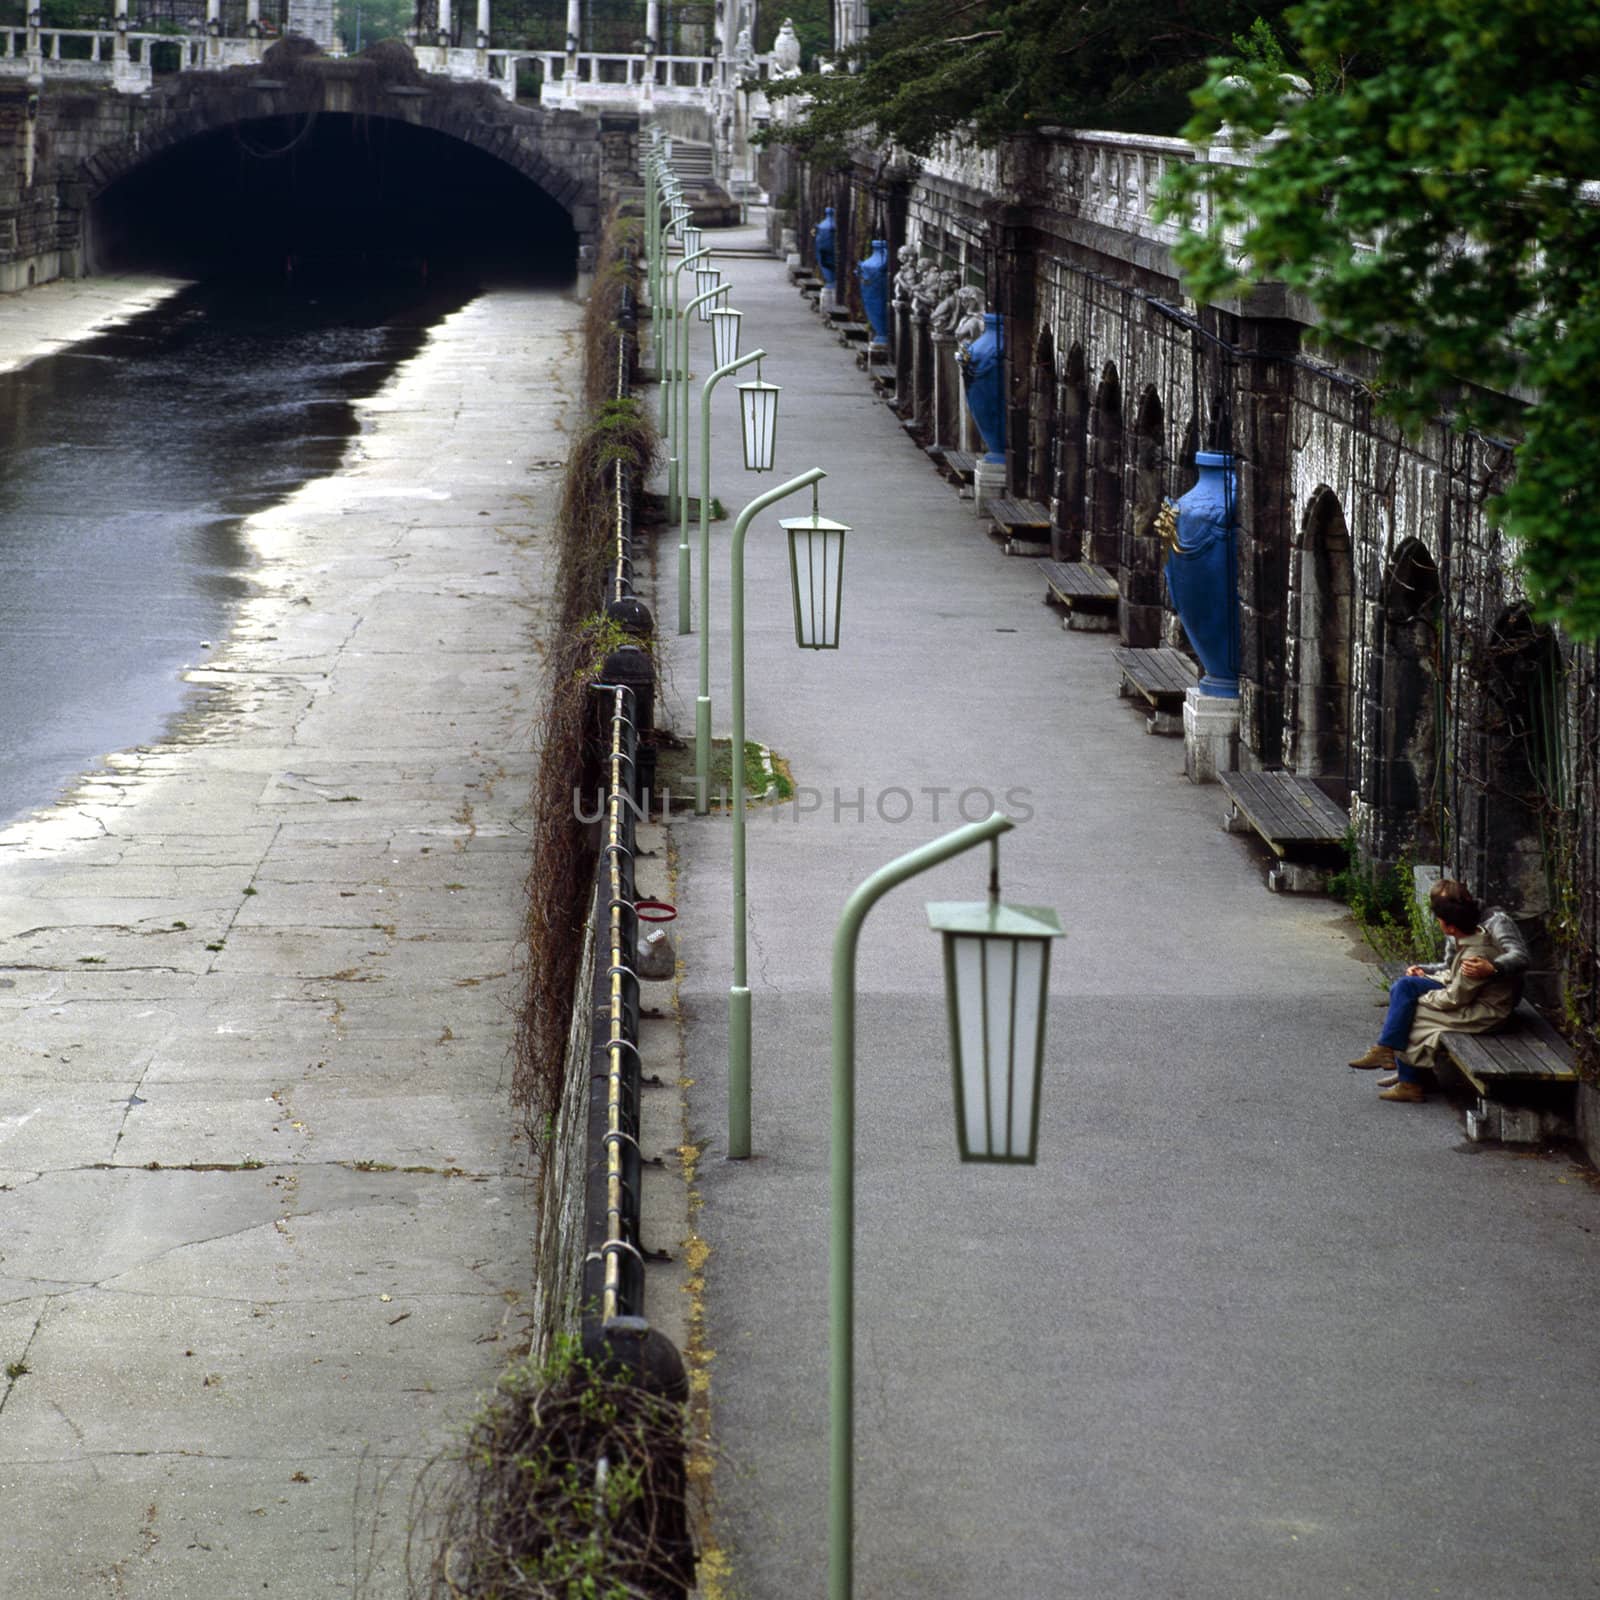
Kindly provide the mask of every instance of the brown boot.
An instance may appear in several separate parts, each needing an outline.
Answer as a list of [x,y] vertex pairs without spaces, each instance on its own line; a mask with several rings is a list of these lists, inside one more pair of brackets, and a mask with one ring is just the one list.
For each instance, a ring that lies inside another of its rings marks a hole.
[[1381,1091],[1378,1097],[1382,1100],[1401,1103],[1420,1103],[1425,1100],[1425,1092],[1419,1083],[1400,1081],[1391,1087]]
[[1365,1054],[1349,1063],[1350,1067],[1360,1070],[1379,1069],[1393,1070],[1395,1063],[1395,1052],[1393,1048],[1375,1044]]

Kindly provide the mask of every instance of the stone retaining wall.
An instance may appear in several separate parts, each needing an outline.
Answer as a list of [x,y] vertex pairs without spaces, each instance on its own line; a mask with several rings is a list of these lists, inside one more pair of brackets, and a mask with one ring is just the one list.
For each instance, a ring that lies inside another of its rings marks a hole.
[[[1242,687],[1241,767],[1287,767],[1349,794],[1357,839],[1369,860],[1441,861],[1523,922],[1543,971],[1534,989],[1549,1004],[1566,987],[1586,1050],[1597,1018],[1592,979],[1600,936],[1600,680],[1594,652],[1529,621],[1510,545],[1483,508],[1512,467],[1514,442],[1432,426],[1411,440],[1376,415],[1369,355],[1355,350],[1335,361],[1312,350],[1310,309],[1270,284],[1243,303],[1199,306],[1188,300],[1169,253],[1175,225],[1152,215],[1163,172],[1198,154],[1180,141],[1066,132],[1018,140],[989,153],[951,147],[919,168],[866,155],[848,172],[807,172],[770,153],[767,182],[795,195],[802,261],[812,263],[812,230],[827,204],[836,210],[840,300],[860,315],[853,267],[877,237],[980,289],[1006,328],[1007,493],[1048,506],[1056,557],[1093,560],[1117,576],[1121,639],[1131,645],[1183,641],[1166,595],[1154,512],[1193,483],[1196,449],[1230,448],[1239,460]],[[895,309],[895,405],[921,442],[970,451],[976,443],[953,383],[950,341],[935,336],[927,297],[910,297]]]

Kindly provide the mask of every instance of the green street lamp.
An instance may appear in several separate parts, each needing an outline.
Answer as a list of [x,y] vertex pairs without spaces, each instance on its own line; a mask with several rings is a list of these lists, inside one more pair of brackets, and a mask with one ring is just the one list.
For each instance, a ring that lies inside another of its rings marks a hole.
[[[944,938],[951,1035],[957,1054],[957,1126],[963,1160],[1033,1162],[1036,1146],[1039,1068],[1043,1052],[1049,941],[1063,932],[1053,910],[999,903],[998,838],[1015,824],[997,812],[983,821],[960,828],[883,866],[858,887],[847,901],[835,933],[832,962],[832,1057],[829,1365],[830,1455],[828,1526],[828,1600],[852,1600],[854,1546],[854,1304],[856,959],[862,924],[875,903],[893,887],[974,847],[990,844],[989,900],[976,906],[929,905],[930,919]],[[981,1140],[970,1143],[980,1122],[985,1131]],[[1020,1060],[1032,1063],[1031,1071],[1015,1071]],[[1005,1105],[1005,1115],[997,1118],[990,1109]]]
[[712,307],[708,317],[712,330],[714,366],[721,367],[737,358],[740,344],[740,331],[743,314],[736,310],[722,306]]
[[[707,265],[695,268],[696,290],[699,295],[706,295],[721,284],[722,274],[716,266]],[[708,319],[708,310],[703,307],[699,314],[699,320],[705,323]]]
[[669,443],[667,502],[669,508],[677,498],[678,451],[680,442],[675,436],[676,404],[676,384],[684,380],[685,374],[678,368],[677,355],[681,274],[710,253],[702,250],[697,255],[688,255],[673,269],[670,320],[666,339],[671,370],[663,372],[658,368],[662,381],[660,425]]
[[[678,376],[676,393],[683,396],[681,425],[674,428],[674,441],[668,463],[669,477],[669,512],[681,484],[681,495],[678,499],[680,530],[678,574],[678,632],[683,635],[691,631],[690,604],[691,583],[688,532],[688,467],[686,457],[679,472],[679,451],[688,452],[688,383],[689,369],[688,330],[690,315],[727,292],[727,286],[720,284],[720,273],[712,273],[719,281],[687,305],[679,322],[679,337],[674,340],[674,369]],[[677,422],[677,407],[674,403],[674,417]],[[703,429],[702,442],[704,448],[706,435]],[[702,471],[703,499],[705,475]]]
[[815,467],[751,500],[740,514],[733,530],[731,560],[731,665],[733,832],[733,939],[734,969],[729,1005],[729,1121],[728,1156],[734,1160],[750,1156],[751,1058],[751,996],[747,980],[746,812],[743,776],[745,737],[745,703],[744,542],[753,515],[782,498],[819,482],[827,473]]
[[[763,358],[765,351],[759,348],[742,357],[735,354],[716,368],[703,385],[701,401],[701,479],[699,546],[700,569],[699,592],[700,623],[698,696],[696,706],[696,776],[694,808],[697,815],[706,815],[709,810],[711,727],[710,666],[710,453],[710,402],[715,385],[724,377]],[[740,313],[713,312],[713,316],[739,317]],[[733,341],[737,343],[738,322],[733,323]]]
[[[721,271],[712,266],[704,265],[696,267],[695,277],[698,294],[685,311],[679,327],[679,347],[681,359],[678,375],[679,381],[675,393],[682,410],[675,425],[680,448],[681,466],[679,477],[680,504],[679,509],[680,524],[686,538],[688,514],[689,486],[688,460],[690,411],[689,360],[690,313],[697,310],[700,322],[707,322],[712,305],[725,304],[731,286],[723,282]],[[687,588],[682,591],[686,607]],[[689,631],[685,623],[679,631]]]
[[762,382],[758,364],[756,380],[738,385],[746,471],[762,472],[772,470],[775,463],[777,405],[781,387]]
[[820,516],[813,484],[813,507],[809,517],[782,519],[780,523],[788,537],[796,642],[801,649],[838,649],[844,544],[849,527]]

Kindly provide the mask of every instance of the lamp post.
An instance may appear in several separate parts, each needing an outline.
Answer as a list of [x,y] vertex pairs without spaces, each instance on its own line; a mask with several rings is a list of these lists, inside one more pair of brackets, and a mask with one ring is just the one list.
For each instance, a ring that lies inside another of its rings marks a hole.
[[[698,698],[696,704],[696,777],[694,809],[699,816],[709,812],[709,774],[711,741],[709,527],[710,477],[710,399],[717,382],[745,366],[760,361],[766,353],[760,348],[740,358],[736,351],[738,323],[733,324],[735,352],[712,372],[703,386],[701,402],[701,486],[699,542],[700,576],[700,621]],[[738,312],[716,313],[712,315],[738,317]]]
[[[944,936],[948,1010],[955,1063],[958,1137],[963,1161],[1034,1163],[1050,940],[1062,935],[1057,915],[1048,908],[1002,905],[999,900],[998,838],[1015,824],[999,812],[984,821],[964,826],[883,866],[856,889],[847,901],[835,934],[832,963],[832,1054],[829,1386],[830,1434],[828,1600],[849,1600],[853,1592],[853,1465],[855,1025],[855,964],[861,929],[868,912],[885,893],[908,879],[983,843],[990,844],[991,860],[988,900],[974,905],[929,905],[930,922]],[[984,1118],[985,1134],[978,1140],[974,1110],[998,1105],[1004,1099],[1006,1116]]]
[[[681,542],[687,544],[689,485],[688,455],[689,449],[690,393],[689,335],[692,312],[698,310],[701,322],[706,321],[711,306],[715,303],[725,304],[731,286],[723,282],[721,273],[715,268],[702,265],[695,268],[697,296],[685,309],[678,330],[679,384],[675,391],[680,407],[675,429],[680,448],[679,507]],[[686,624],[680,631],[688,631]]]
[[677,498],[680,441],[675,437],[677,383],[682,381],[683,375],[677,368],[677,337],[681,276],[684,270],[710,254],[702,249],[693,255],[687,253],[672,272],[671,317],[667,339],[672,370],[663,375],[661,424],[669,442],[667,502],[669,509]]
[[[682,488],[679,504],[680,535],[678,573],[678,632],[685,635],[691,631],[690,598],[691,593],[690,548],[688,540],[688,486],[689,476],[686,457],[680,472],[675,475]],[[678,390],[683,396],[681,428],[676,429],[679,447],[686,455],[688,439],[688,350],[687,327],[692,313],[728,291],[720,282],[692,300],[684,310],[682,320],[683,336],[676,340],[674,359],[676,367],[682,366]],[[669,458],[669,515],[674,487],[671,481],[673,462],[678,459],[675,454]],[[697,278],[703,275],[697,270]]]
[[819,482],[827,473],[815,467],[753,499],[740,513],[732,534],[731,573],[731,667],[733,830],[733,939],[734,971],[729,1004],[729,1158],[744,1159],[750,1156],[751,1046],[751,997],[747,981],[746,833],[743,770],[745,735],[744,655],[744,542],[752,517],[780,499]]

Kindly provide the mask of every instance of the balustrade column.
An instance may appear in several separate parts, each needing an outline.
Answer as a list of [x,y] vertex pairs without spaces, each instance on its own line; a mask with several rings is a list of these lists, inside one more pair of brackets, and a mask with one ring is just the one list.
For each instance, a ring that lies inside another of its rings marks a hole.
[[642,98],[646,104],[652,103],[656,74],[656,57],[660,48],[660,15],[659,0],[647,0],[646,19],[645,55]]
[[577,56],[581,40],[581,0],[568,0],[567,15],[566,59],[564,73],[564,96],[569,99],[576,99],[577,65]]
[[478,0],[477,9],[477,47],[480,51],[488,48],[490,40],[491,16],[490,0]]
[[129,11],[128,0],[115,0],[113,19],[115,34],[113,44],[113,60],[117,63],[125,63],[128,58],[128,45],[127,34]]
[[208,62],[220,64],[222,24],[221,13],[221,0],[207,0],[206,11],[206,35],[205,52]]
[[452,0],[438,0],[437,12],[438,40],[439,47],[443,49],[449,48],[452,40],[453,19],[452,14]]

